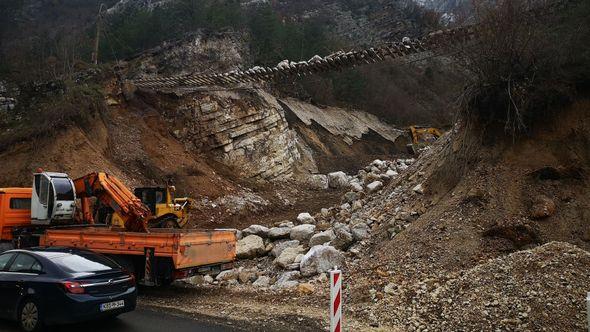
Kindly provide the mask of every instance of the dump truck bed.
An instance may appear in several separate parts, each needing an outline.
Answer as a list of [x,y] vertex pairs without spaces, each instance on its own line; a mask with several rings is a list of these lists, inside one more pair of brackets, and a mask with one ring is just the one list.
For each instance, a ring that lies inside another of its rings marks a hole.
[[83,248],[104,254],[117,255],[134,255],[141,256],[145,255],[146,249],[153,249],[154,257],[168,257],[172,259],[174,266],[177,270],[223,263],[229,263],[235,261],[236,237],[234,231],[222,230],[197,230],[193,231],[177,230],[153,230],[148,233],[121,232],[102,228],[83,228],[85,229],[48,230],[40,237],[40,246],[62,246]]

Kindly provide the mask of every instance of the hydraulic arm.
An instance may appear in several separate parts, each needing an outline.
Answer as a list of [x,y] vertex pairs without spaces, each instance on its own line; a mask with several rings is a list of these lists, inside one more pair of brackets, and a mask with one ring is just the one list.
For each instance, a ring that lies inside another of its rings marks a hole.
[[126,230],[132,232],[148,232],[148,221],[152,218],[152,214],[149,208],[138,198],[120,181],[116,177],[100,172],[98,173],[92,173],[75,180],[74,183],[77,197],[81,198],[82,219],[88,223],[94,223],[94,219],[90,201],[90,197],[96,197],[102,204],[111,208],[114,212],[114,216],[120,220]]

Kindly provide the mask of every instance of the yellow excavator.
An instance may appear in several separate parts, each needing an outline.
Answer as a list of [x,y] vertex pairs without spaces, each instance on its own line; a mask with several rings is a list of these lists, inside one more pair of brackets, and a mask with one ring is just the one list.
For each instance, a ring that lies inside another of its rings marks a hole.
[[173,186],[164,187],[152,187],[136,188],[134,191],[135,196],[139,198],[143,204],[147,206],[156,218],[158,224],[150,227],[163,228],[183,228],[189,220],[191,207],[194,207],[193,200],[187,197],[179,198],[175,197],[176,188]]
[[425,126],[421,126],[416,125],[408,127],[408,129],[412,143],[407,145],[408,154],[409,153],[414,155],[418,153],[420,149],[434,142],[440,138],[444,134],[441,130],[433,127]]

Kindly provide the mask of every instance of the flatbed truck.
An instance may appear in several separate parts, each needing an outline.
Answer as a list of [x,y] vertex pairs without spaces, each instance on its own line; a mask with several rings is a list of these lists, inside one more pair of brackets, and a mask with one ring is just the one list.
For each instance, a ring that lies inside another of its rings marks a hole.
[[[42,224],[33,222],[31,216],[35,203],[31,207],[31,201],[35,201],[35,188],[0,188],[0,251],[21,247],[40,246],[51,246],[83,248],[109,256],[134,274],[140,283],[147,286],[166,285],[177,279],[187,278],[199,274],[215,274],[232,267],[235,259],[236,239],[235,232],[228,230],[191,230],[169,229],[151,229],[147,232],[129,231],[124,229],[95,224],[56,224],[48,223]],[[51,189],[55,197],[60,196],[56,189]],[[58,210],[57,205],[62,203],[56,203],[53,209]]]

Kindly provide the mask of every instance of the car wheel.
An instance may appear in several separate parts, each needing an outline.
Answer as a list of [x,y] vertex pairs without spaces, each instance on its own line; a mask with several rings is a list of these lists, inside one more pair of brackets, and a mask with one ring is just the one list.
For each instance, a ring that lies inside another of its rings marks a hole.
[[34,332],[42,330],[42,319],[41,312],[39,306],[35,301],[30,299],[26,299],[22,305],[19,311],[19,322],[22,329],[27,332]]

